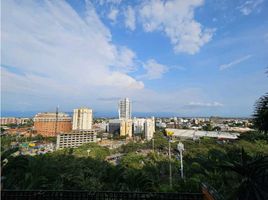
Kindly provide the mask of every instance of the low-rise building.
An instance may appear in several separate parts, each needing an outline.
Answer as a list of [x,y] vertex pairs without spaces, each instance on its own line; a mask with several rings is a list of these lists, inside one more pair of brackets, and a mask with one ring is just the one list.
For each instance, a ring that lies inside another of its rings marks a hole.
[[239,133],[235,133],[212,131],[206,131],[186,129],[173,129],[167,128],[166,131],[173,132],[173,137],[182,138],[197,139],[201,137],[210,137],[214,138],[223,139],[229,140],[238,139]]
[[1,117],[0,119],[0,123],[1,125],[14,124],[24,124],[28,122],[29,120],[29,118],[23,118],[7,117]]
[[68,148],[68,147],[73,148],[80,146],[86,143],[95,142],[97,141],[96,137],[97,135],[95,130],[77,130],[79,131],[74,131],[67,133],[62,133],[58,135],[57,136],[57,140],[56,147],[57,149]]

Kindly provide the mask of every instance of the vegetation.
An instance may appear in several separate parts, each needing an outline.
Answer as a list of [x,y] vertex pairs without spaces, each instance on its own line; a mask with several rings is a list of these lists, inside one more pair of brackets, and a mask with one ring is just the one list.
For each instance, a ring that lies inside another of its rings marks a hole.
[[[124,153],[118,165],[111,164],[104,159],[112,152],[108,148],[102,147],[96,144],[87,144],[75,149],[66,149],[32,157],[28,156],[19,156],[15,157],[4,155],[8,160],[2,168],[4,178],[3,185],[3,189],[30,189],[65,190],[82,190],[99,191],[103,190],[126,191],[140,191],[165,192],[169,191],[200,192],[200,183],[204,182],[215,187],[218,192],[223,195],[225,199],[234,199],[235,195],[241,199],[255,199],[251,196],[237,196],[244,190],[253,191],[252,185],[261,183],[265,187],[267,183],[267,160],[268,150],[268,138],[262,137],[256,132],[248,133],[249,136],[242,135],[240,140],[229,143],[219,143],[216,139],[204,138],[199,141],[193,141],[187,140],[183,141],[185,146],[184,159],[184,169],[185,179],[181,179],[179,173],[179,163],[177,156],[176,145],[178,141],[172,143],[172,160],[171,160],[173,179],[173,188],[169,187],[169,160],[167,154],[167,148],[168,144],[166,136],[161,132],[156,132],[154,139],[154,147],[155,151],[152,151],[152,141],[147,143],[139,143],[131,142],[113,151],[113,153]],[[260,190],[258,194],[265,195],[265,190]],[[241,148],[244,147],[243,154],[241,161]],[[261,174],[262,179],[258,179],[258,174]],[[239,169],[248,169],[244,172]],[[255,155],[260,155],[256,159]],[[248,158],[246,162],[244,158]],[[252,178],[256,176],[256,180]]]
[[40,135],[39,135],[32,137],[28,137],[13,135],[2,135],[1,138],[1,152],[7,150],[5,149],[9,149],[12,145],[10,144],[19,142],[18,143],[30,141],[35,141],[39,142],[41,141],[52,142],[56,142],[56,138],[54,137],[44,137]]
[[[75,149],[71,148],[57,151],[43,155],[32,156],[19,156],[13,157],[12,155],[17,149],[10,148],[12,141],[25,141],[27,138],[12,136],[1,136],[1,170],[4,177],[2,182],[3,189],[28,190],[42,189],[49,190],[78,190],[101,191],[140,191],[163,192],[173,191],[194,192],[199,192],[201,183],[205,183],[212,186],[226,199],[250,200],[253,199],[268,199],[267,189],[268,187],[268,139],[267,118],[268,94],[260,99],[256,105],[256,111],[254,115],[254,123],[259,131],[246,133],[242,134],[238,141],[225,142],[205,137],[197,141],[186,140],[182,141],[185,147],[184,156],[184,172],[185,178],[181,179],[179,173],[179,169],[178,153],[175,147],[179,141],[175,141],[171,145],[172,156],[170,161],[167,154],[168,140],[164,130],[158,129],[152,141],[143,143],[131,142],[112,151],[107,148],[94,144],[87,144]],[[106,157],[116,153],[121,153],[122,157],[120,161],[115,165],[106,161]],[[169,163],[172,167],[172,188],[169,184]],[[212,128],[211,124],[206,124],[203,128],[210,131]],[[46,138],[39,137],[30,140],[43,140]]]
[[245,199],[243,200],[252,199],[267,199],[268,195],[267,189],[268,185],[267,178],[268,180],[268,156],[261,156],[259,155],[255,157],[251,157],[245,152],[243,147],[241,151],[241,156],[239,161],[226,162],[222,167],[223,170],[228,171],[239,180],[238,184],[234,185],[231,177],[227,177],[226,181],[231,183],[234,189],[231,195],[232,198]]
[[254,124],[255,126],[259,131],[267,134],[268,132],[268,94],[267,94],[263,96],[259,98],[259,99],[256,103],[255,108],[255,112],[253,116],[254,116]]

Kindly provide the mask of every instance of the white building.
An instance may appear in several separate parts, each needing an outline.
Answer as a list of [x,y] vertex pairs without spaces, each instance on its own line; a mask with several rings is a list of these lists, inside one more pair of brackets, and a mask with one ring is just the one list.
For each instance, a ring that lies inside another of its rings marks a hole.
[[134,118],[133,121],[133,130],[134,134],[143,133],[144,131],[144,124],[146,119],[142,118]]
[[210,131],[193,130],[187,129],[175,129],[167,128],[166,131],[174,132],[173,137],[183,138],[196,139],[202,137],[209,137],[221,139],[238,139],[239,133],[224,132]]
[[74,109],[73,118],[72,129],[75,130],[88,130],[92,129],[92,124],[93,118],[92,113],[92,109],[84,108],[80,108],[78,109]]
[[155,132],[155,121],[153,117],[152,118],[146,119],[145,122],[145,127],[144,125],[145,129],[144,127],[145,133],[145,138],[146,140],[150,140],[152,139]]
[[119,101],[118,107],[119,119],[131,119],[131,103],[129,99],[127,98],[124,99]]

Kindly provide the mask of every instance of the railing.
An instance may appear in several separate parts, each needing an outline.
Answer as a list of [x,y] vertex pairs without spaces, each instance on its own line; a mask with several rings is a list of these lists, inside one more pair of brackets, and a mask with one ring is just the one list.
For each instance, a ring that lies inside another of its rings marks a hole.
[[6,190],[1,192],[1,199],[4,200],[203,200],[203,194],[199,193],[155,193],[133,192],[99,192],[77,191],[14,191]]

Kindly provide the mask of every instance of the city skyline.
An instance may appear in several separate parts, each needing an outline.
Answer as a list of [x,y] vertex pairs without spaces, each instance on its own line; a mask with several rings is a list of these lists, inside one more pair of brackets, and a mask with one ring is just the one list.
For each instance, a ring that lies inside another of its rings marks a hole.
[[194,116],[250,117],[253,111],[255,101],[262,95],[267,92],[268,83],[267,70],[268,25],[267,16],[268,4],[266,0],[246,1],[213,1],[209,0],[181,1],[177,0],[161,1],[71,1],[54,1],[56,2],[40,1],[6,1],[2,2],[2,45],[1,60],[2,96],[1,111],[3,116],[7,113],[18,113],[54,111],[57,104],[62,111],[71,112],[73,108],[83,105],[91,108],[97,113],[106,113],[116,117],[117,109],[117,102],[127,96],[132,100],[133,116],[140,113],[157,116],[162,114],[173,116]]

